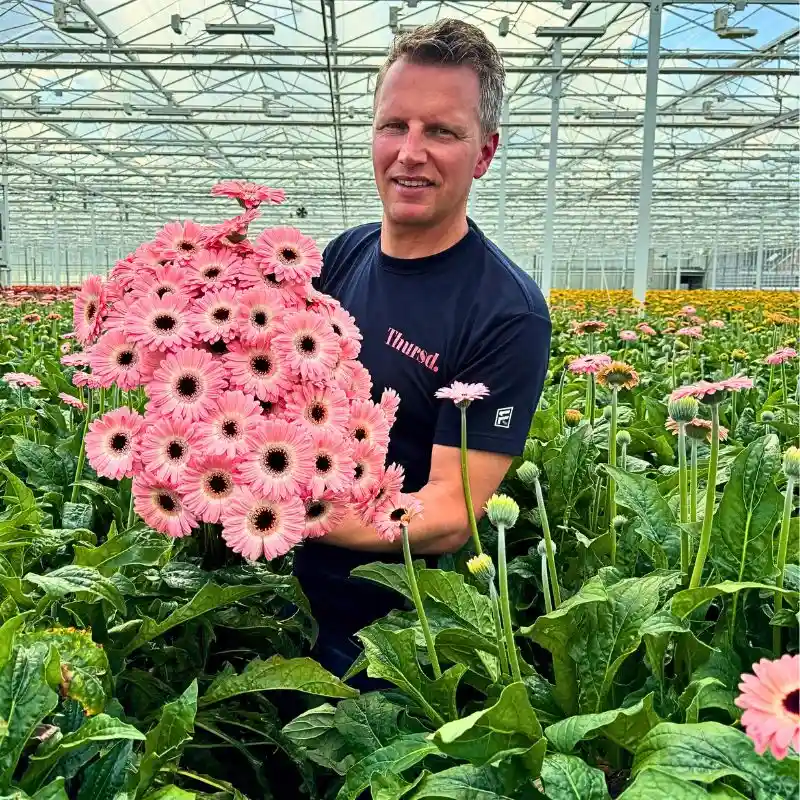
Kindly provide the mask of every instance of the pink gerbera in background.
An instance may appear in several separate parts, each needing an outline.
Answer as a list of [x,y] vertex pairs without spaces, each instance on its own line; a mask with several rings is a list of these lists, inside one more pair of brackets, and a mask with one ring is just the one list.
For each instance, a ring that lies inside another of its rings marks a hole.
[[157,233],[153,244],[162,259],[184,262],[192,258],[200,249],[203,231],[203,227],[189,219],[183,223],[169,222]]
[[749,378],[742,376],[737,376],[716,382],[700,381],[695,384],[679,387],[671,393],[670,399],[677,399],[690,396],[705,402],[716,402],[726,396],[729,391],[739,391],[753,388],[753,381]]
[[40,379],[32,375],[26,373],[8,372],[2,376],[2,380],[7,383],[7,384],[16,388],[21,388],[21,387],[34,389],[40,387],[41,383]]
[[683,336],[688,338],[699,339],[703,338],[702,329],[698,326],[691,326],[689,327],[685,327],[678,329],[675,333],[676,336]]
[[87,407],[85,403],[75,396],[63,392],[58,394],[58,398],[67,405],[80,411],[85,411]]
[[144,297],[153,296],[160,298],[167,294],[182,295],[189,289],[186,277],[187,273],[184,268],[169,263],[157,266],[154,270],[143,270],[138,273],[130,288],[130,294],[129,303]]
[[285,192],[280,189],[274,189],[263,185],[237,180],[227,180],[216,184],[211,190],[211,195],[232,198],[237,200],[241,206],[247,209],[258,207],[262,203],[279,204],[285,201]]
[[609,366],[612,362],[611,357],[605,354],[599,354],[597,355],[587,355],[578,357],[572,360],[568,366],[569,371],[578,374],[596,374],[605,367]]
[[648,336],[654,336],[658,333],[656,330],[646,323],[640,323],[636,325],[636,330],[642,334]]
[[637,341],[638,337],[636,332],[632,330],[622,330],[619,334],[620,340],[628,342],[631,341]]
[[780,659],[770,660],[763,658],[752,666],[754,674],[744,673],[739,688],[741,693],[733,702],[744,711],[741,722],[748,736],[753,740],[756,752],[761,756],[768,748],[776,759],[785,759],[791,748],[800,755],[800,655],[785,654]]
[[196,518],[185,505],[178,491],[168,484],[155,478],[151,475],[143,472],[134,477],[132,488],[135,510],[149,526],[174,538],[178,538],[189,535],[198,522]]
[[322,258],[313,240],[294,228],[288,227],[279,227],[264,230],[255,241],[252,258],[252,262],[261,276],[266,275],[274,275],[278,282],[305,283],[320,274]]
[[144,421],[142,416],[125,407],[111,411],[92,421],[89,426],[85,443],[87,459],[99,476],[117,480],[133,474],[138,456],[138,440]]
[[790,347],[783,347],[766,356],[764,359],[764,363],[773,366],[777,366],[786,363],[798,355],[796,350]]
[[95,339],[99,335],[103,315],[106,310],[106,291],[103,279],[98,276],[90,276],[84,280],[79,292],[74,299],[73,310],[73,322],[77,339],[82,344],[87,344]]
[[726,323],[722,320],[718,319],[713,319],[708,322],[708,324],[711,328],[722,329],[726,327]]

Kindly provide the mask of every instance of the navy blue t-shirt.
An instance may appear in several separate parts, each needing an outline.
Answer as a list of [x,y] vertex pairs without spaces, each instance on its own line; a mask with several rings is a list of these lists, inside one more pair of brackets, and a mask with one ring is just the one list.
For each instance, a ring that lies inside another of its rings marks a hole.
[[[457,243],[441,253],[418,259],[397,259],[380,252],[380,223],[359,226],[344,233],[328,244],[318,288],[337,299],[355,319],[364,339],[359,359],[371,374],[376,403],[385,387],[397,390],[401,401],[392,430],[387,460],[405,467],[404,491],[417,491],[428,481],[433,445],[460,446],[460,412],[451,401],[436,400],[435,391],[455,381],[485,383],[491,395],[472,404],[467,411],[468,448],[512,455],[521,454],[547,371],[551,328],[547,305],[535,281],[510,261],[470,220],[468,233]],[[348,578],[351,568],[374,561],[402,561],[402,555],[353,551],[309,540],[295,551],[295,570],[324,632],[327,625],[350,635],[402,603],[402,597],[362,580]]]

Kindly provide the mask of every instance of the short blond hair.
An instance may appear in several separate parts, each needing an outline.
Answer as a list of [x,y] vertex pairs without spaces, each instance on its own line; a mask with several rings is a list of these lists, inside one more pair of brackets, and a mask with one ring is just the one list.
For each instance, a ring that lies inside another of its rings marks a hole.
[[402,58],[411,63],[423,65],[466,66],[472,69],[478,77],[480,94],[479,113],[481,128],[484,135],[494,133],[499,127],[504,90],[505,72],[501,57],[496,48],[478,27],[449,17],[396,36],[392,43],[386,60],[379,72],[375,90],[375,98],[391,65]]

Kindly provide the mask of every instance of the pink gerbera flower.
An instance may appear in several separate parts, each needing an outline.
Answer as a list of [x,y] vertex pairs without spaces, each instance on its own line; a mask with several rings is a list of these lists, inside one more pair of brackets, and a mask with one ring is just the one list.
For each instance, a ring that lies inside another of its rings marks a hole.
[[223,393],[205,419],[198,423],[199,451],[213,455],[224,455],[232,460],[252,450],[259,427],[263,421],[261,405],[251,397],[240,391],[228,391]]
[[393,389],[389,388],[385,388],[380,398],[379,405],[383,412],[390,427],[394,424],[400,403],[400,398],[397,392]]
[[696,314],[697,309],[693,306],[689,305],[686,305],[681,308],[681,313],[688,316]]
[[298,423],[281,420],[265,420],[258,431],[257,441],[252,451],[244,455],[240,467],[242,478],[252,490],[263,496],[280,499],[299,494],[309,483],[314,474],[314,450],[306,429]]
[[80,290],[75,298],[73,308],[73,319],[76,336],[79,342],[84,345],[91,342],[98,336],[103,317],[106,311],[106,291],[103,279],[98,276],[89,276],[83,283]]
[[[712,425],[711,421],[696,417],[685,425],[685,432],[692,438],[699,440],[705,440],[710,442],[711,436]],[[666,429],[677,435],[679,423],[671,418],[666,421],[665,425]],[[718,433],[718,437],[719,441],[725,441],[728,436],[728,430],[723,426],[719,426]]]
[[401,494],[404,478],[404,471],[402,467],[396,464],[390,464],[387,468],[382,468],[378,479],[373,485],[369,494],[364,499],[354,502],[353,507],[364,523],[371,525],[378,509],[387,503],[395,503]]
[[436,399],[451,399],[458,408],[467,408],[473,401],[485,398],[489,395],[489,389],[482,383],[464,383],[459,381],[455,381],[449,386],[438,389],[435,393]]
[[8,372],[2,376],[2,380],[8,384],[16,388],[22,388],[22,387],[34,389],[41,387],[41,381],[36,377],[26,373]]
[[195,421],[208,417],[225,388],[226,380],[223,368],[209,353],[198,349],[187,348],[168,354],[153,374],[153,378],[146,388],[149,398],[148,411],[175,416],[191,421]]
[[132,304],[126,316],[127,327],[130,338],[141,343],[150,350],[162,352],[186,346],[192,342],[194,334],[190,321],[189,299],[185,296],[169,293],[160,298],[151,296],[140,299]]
[[276,352],[286,361],[289,372],[308,382],[320,382],[330,377],[340,355],[340,346],[339,339],[323,318],[312,312],[300,311],[286,314],[276,324],[276,333],[273,341]]
[[648,336],[655,336],[658,332],[649,325],[645,323],[639,323],[635,328],[642,334]]
[[89,361],[93,374],[103,387],[107,388],[114,384],[127,391],[139,386],[151,377],[160,360],[160,355],[144,347],[138,342],[130,340],[120,328],[103,334],[91,350]]
[[58,397],[63,403],[80,411],[85,411],[87,407],[80,399],[72,395],[63,392],[58,394]]
[[670,399],[674,400],[690,396],[707,403],[716,403],[723,399],[729,391],[739,391],[745,389],[752,389],[753,381],[747,377],[737,376],[720,381],[710,382],[702,380],[695,384],[679,387],[671,393]]
[[800,655],[784,654],[781,658],[773,661],[764,658],[752,666],[754,674],[742,674],[739,686],[741,693],[734,701],[736,705],[744,710],[741,720],[748,736],[753,740],[756,752],[761,756],[769,748],[776,759],[785,759],[791,746],[796,753],[800,753]]
[[345,491],[352,480],[355,465],[351,457],[349,444],[340,433],[332,430],[321,430],[311,433],[313,473],[308,483],[308,488],[312,495],[317,496],[327,490],[339,494]]
[[603,332],[608,327],[607,323],[597,320],[587,320],[574,324],[575,334],[591,334]]
[[369,400],[358,400],[351,403],[350,416],[346,427],[352,438],[359,442],[365,441],[385,451],[388,446],[389,438],[389,424],[385,415],[381,408]]
[[353,480],[351,486],[351,494],[353,501],[357,502],[366,500],[378,491],[376,487],[383,474],[385,454],[381,449],[366,441],[358,441],[350,454],[354,464]]
[[296,229],[289,227],[278,227],[264,230],[255,241],[251,262],[258,270],[260,275],[271,274],[280,282],[304,284],[321,273],[322,257],[313,240]]
[[282,297],[279,293],[267,291],[263,286],[256,286],[239,295],[239,321],[240,337],[243,342],[248,343],[256,342],[274,331],[275,322],[285,310],[285,305]]
[[398,540],[402,533],[402,524],[407,524],[412,518],[421,514],[423,504],[411,494],[399,493],[396,497],[382,504],[376,509],[371,523],[381,538],[390,542]]
[[200,248],[202,240],[203,227],[191,220],[186,220],[183,224],[176,222],[167,223],[156,235],[153,244],[162,259],[171,260],[188,261],[197,253]]
[[785,363],[792,359],[797,357],[797,351],[789,347],[785,347],[777,350],[764,358],[764,362],[769,365],[774,366],[780,365]]
[[195,329],[197,338],[206,342],[221,340],[228,342],[238,334],[238,311],[237,292],[232,288],[225,288],[207,293],[193,304],[193,309],[189,317],[190,323]]
[[607,354],[599,354],[597,355],[587,355],[578,357],[572,360],[568,365],[568,369],[575,374],[596,374],[603,368],[611,364],[612,360]]
[[228,197],[236,199],[243,208],[257,208],[261,203],[280,204],[286,199],[284,190],[271,188],[266,186],[248,182],[235,180],[227,180],[216,184],[211,190],[211,195]]
[[290,390],[292,381],[283,360],[266,339],[250,344],[232,343],[228,354],[222,358],[228,372],[230,388],[237,388],[254,395],[261,401],[276,401],[283,394]]
[[689,338],[699,339],[703,338],[702,329],[698,326],[692,326],[690,327],[685,327],[678,329],[675,333],[676,336],[683,336]]
[[122,407],[109,412],[91,422],[85,439],[86,455],[89,462],[99,476],[116,480],[132,475],[138,461],[138,441],[144,421],[142,416],[126,407]]
[[635,331],[631,330],[622,330],[619,334],[620,340],[625,341],[637,341],[638,337]]
[[185,268],[171,263],[157,266],[154,270],[143,270],[138,273],[130,288],[130,303],[145,297],[155,297],[162,298],[165,294],[186,295],[188,288]]
[[305,426],[309,431],[330,430],[340,430],[344,428],[349,418],[349,405],[346,395],[342,390],[335,386],[317,387],[311,384],[301,384],[287,397],[286,408],[287,418],[295,420]]
[[242,214],[215,225],[207,226],[203,233],[202,241],[205,246],[228,247],[237,245],[246,238],[249,225],[261,214],[255,209],[249,209]]
[[181,484],[184,494],[184,504],[200,520],[211,523],[219,523],[224,510],[232,498],[236,488],[236,468],[233,461],[224,455],[211,455],[201,460],[195,460],[185,471],[182,477]]
[[174,486],[178,485],[193,456],[199,453],[198,440],[194,425],[187,421],[172,417],[162,417],[155,420],[146,419],[147,426],[141,436],[140,455],[142,461],[155,478]]
[[344,390],[349,400],[365,400],[371,397],[372,381],[369,372],[359,361],[353,360],[341,359],[333,370],[331,378],[338,386]]
[[255,560],[263,555],[270,560],[286,553],[303,539],[305,524],[305,507],[298,497],[292,496],[282,500],[259,497],[246,487],[240,487],[223,510],[222,518],[223,528],[222,537],[232,550],[250,560]]
[[331,492],[326,492],[318,496],[314,496],[305,500],[305,521],[304,538],[318,538],[324,536],[340,524],[344,519],[348,511],[346,502]]
[[133,480],[132,491],[134,498],[134,509],[149,527],[175,538],[179,538],[190,534],[193,528],[197,526],[197,519],[187,507],[176,489],[146,473],[139,473]]
[[356,359],[360,351],[362,336],[353,317],[338,304],[330,309],[322,307],[322,315],[327,318],[335,334],[339,337],[342,357],[348,359]]
[[725,321],[717,319],[713,319],[708,322],[708,324],[711,328],[722,329],[726,327]]
[[187,287],[203,292],[235,285],[237,271],[241,264],[241,259],[233,253],[220,249],[202,249],[186,268],[184,273]]

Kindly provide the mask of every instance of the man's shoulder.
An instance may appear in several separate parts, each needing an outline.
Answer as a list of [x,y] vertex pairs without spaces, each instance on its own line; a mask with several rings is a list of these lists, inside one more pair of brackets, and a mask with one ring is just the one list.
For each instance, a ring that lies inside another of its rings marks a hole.
[[325,248],[326,266],[328,262],[334,262],[344,257],[348,257],[366,244],[372,243],[380,237],[381,222],[374,222],[356,226],[345,231],[332,239]]

